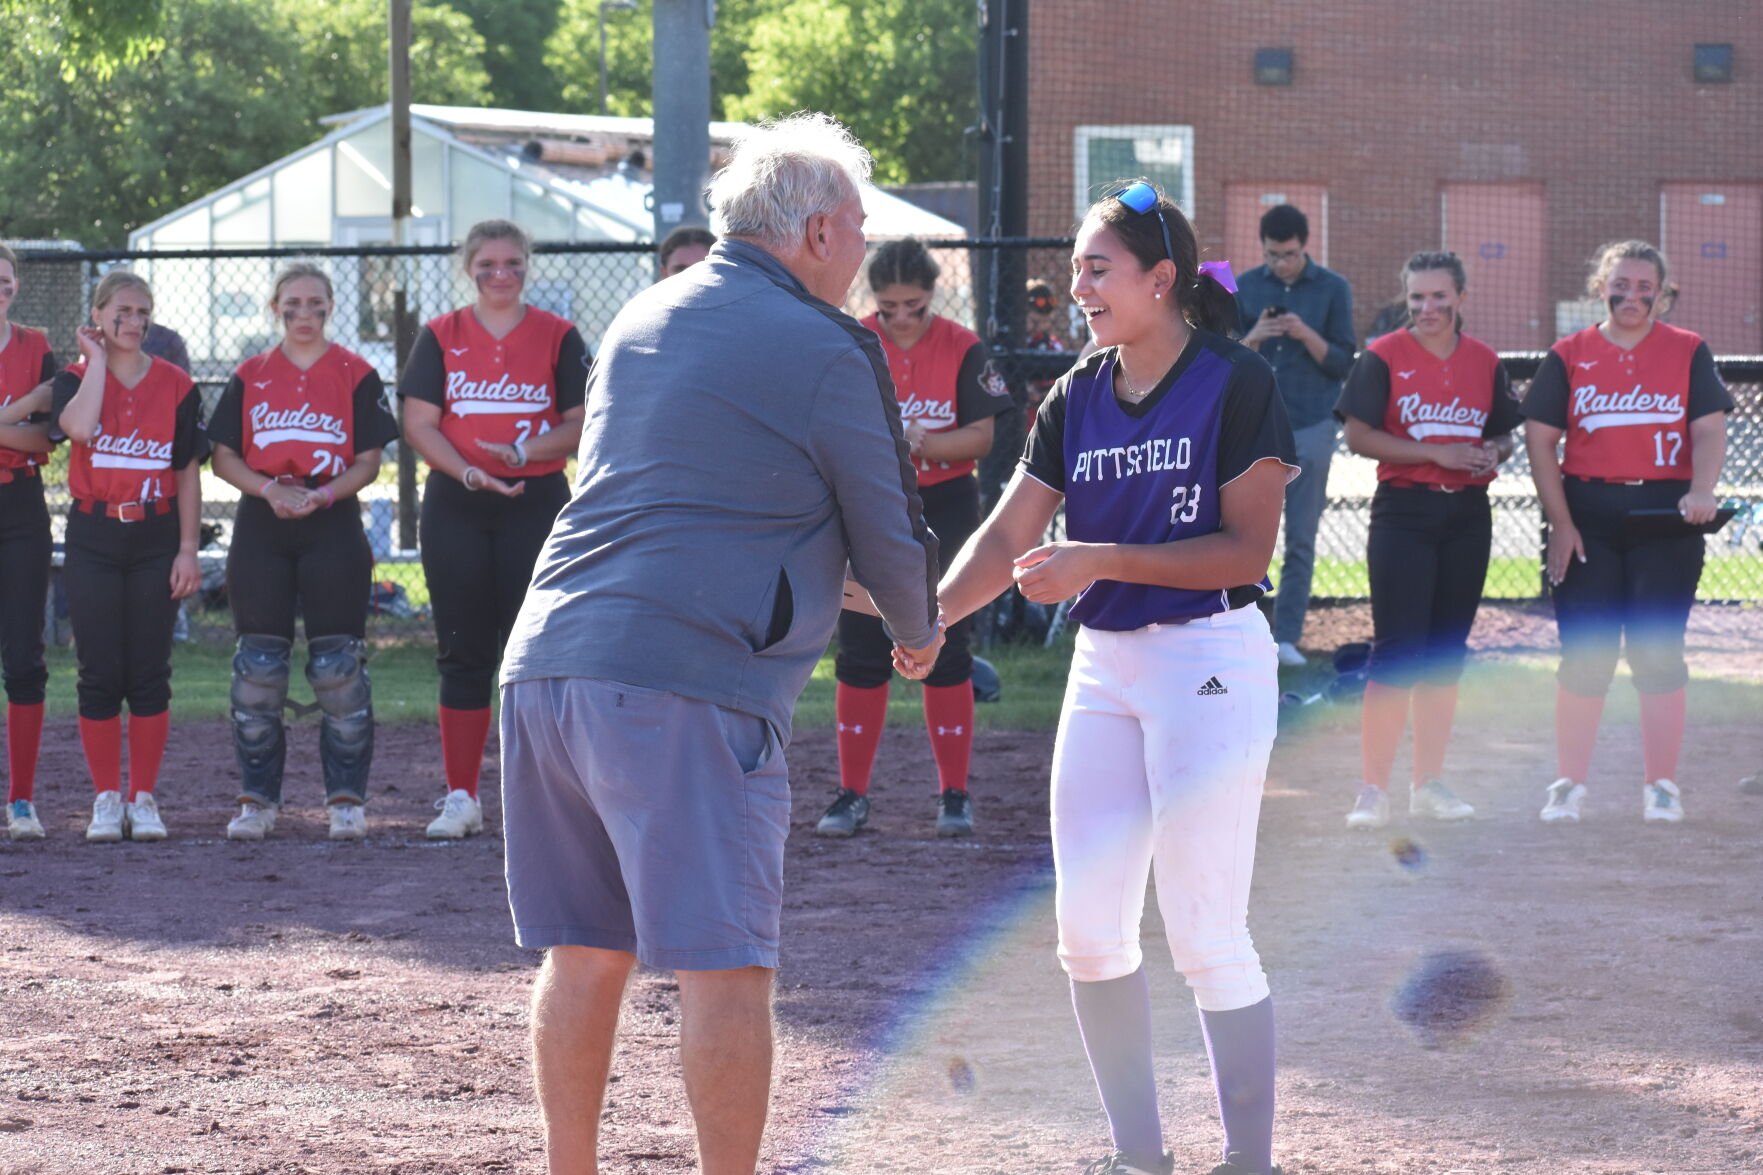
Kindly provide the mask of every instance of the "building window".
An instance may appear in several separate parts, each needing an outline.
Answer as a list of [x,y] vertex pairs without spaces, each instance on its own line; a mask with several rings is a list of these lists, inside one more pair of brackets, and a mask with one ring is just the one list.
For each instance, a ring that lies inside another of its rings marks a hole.
[[1693,58],[1693,75],[1696,83],[1709,84],[1730,83],[1733,79],[1733,46],[1728,43],[1704,43],[1694,45]]
[[1294,51],[1290,48],[1259,48],[1255,51],[1253,70],[1255,83],[1259,85],[1278,86],[1291,85],[1293,81],[1294,65]]
[[1075,207],[1080,218],[1115,180],[1143,177],[1155,182],[1191,217],[1193,208],[1194,186],[1192,168],[1194,129],[1187,125],[1137,125],[1103,126],[1092,125],[1075,127]]

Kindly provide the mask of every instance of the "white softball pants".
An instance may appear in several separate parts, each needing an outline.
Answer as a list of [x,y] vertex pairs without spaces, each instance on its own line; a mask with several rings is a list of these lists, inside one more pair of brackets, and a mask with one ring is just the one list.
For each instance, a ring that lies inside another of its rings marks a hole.
[[1140,926],[1151,867],[1174,965],[1183,974],[1202,1011],[1227,1011],[1254,1005],[1269,995],[1268,984],[1248,931],[1247,917],[1261,796],[1277,722],[1278,686],[1274,643],[1261,611],[1252,606],[1179,625],[1154,625],[1128,632],[1079,630],[1054,753],[1051,797],[1059,960],[1074,980],[1095,983],[1129,975],[1141,966]]

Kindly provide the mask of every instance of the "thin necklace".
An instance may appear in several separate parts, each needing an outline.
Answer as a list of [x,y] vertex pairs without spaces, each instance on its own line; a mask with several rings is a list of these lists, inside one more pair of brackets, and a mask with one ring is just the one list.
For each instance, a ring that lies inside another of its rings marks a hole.
[[1141,401],[1155,390],[1156,385],[1155,381],[1151,387],[1141,391],[1134,387],[1123,362],[1117,358],[1116,367],[1127,398],[1135,402]]

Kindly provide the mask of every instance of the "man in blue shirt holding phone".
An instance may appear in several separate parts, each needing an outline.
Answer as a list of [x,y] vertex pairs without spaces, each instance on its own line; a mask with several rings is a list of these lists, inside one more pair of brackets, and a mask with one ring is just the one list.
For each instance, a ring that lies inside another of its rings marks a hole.
[[1339,433],[1333,410],[1356,354],[1350,287],[1344,278],[1310,259],[1306,250],[1310,227],[1304,212],[1284,203],[1263,214],[1259,229],[1265,263],[1237,277],[1241,343],[1260,352],[1274,370],[1280,395],[1294,432],[1301,475],[1286,486],[1285,553],[1273,606],[1273,631],[1282,665],[1295,666],[1306,663],[1298,648],[1310,596],[1318,526],[1325,503],[1328,471]]

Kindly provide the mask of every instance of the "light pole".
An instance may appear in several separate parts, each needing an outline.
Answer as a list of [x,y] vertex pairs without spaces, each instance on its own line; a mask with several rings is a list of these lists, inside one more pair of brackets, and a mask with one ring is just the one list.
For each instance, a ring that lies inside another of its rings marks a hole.
[[606,14],[608,10],[633,10],[638,7],[637,0],[600,0],[598,7],[599,37],[599,113],[604,117],[608,112],[607,69]]

